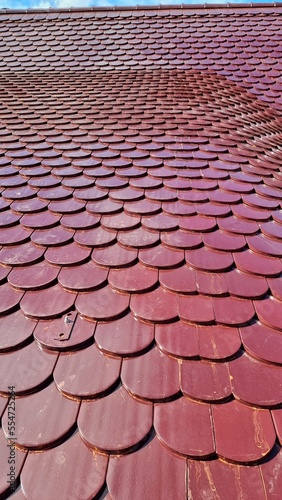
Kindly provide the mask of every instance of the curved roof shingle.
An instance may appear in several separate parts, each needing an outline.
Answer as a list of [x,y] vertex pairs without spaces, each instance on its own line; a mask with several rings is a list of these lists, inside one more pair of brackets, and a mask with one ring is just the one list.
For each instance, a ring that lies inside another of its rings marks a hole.
[[0,10],[0,417],[0,498],[22,499],[195,500],[279,499],[282,491],[282,211],[282,98],[282,4],[252,6],[206,6],[18,11]]

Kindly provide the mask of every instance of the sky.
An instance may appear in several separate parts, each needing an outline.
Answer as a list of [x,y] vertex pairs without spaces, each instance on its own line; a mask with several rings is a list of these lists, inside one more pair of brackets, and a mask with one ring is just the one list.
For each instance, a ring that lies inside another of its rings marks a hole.
[[[187,0],[183,2],[183,0],[0,0],[0,8],[17,9],[40,8],[42,9],[55,8],[84,7],[104,7],[140,5],[178,4],[185,3],[195,4],[214,3],[227,3],[227,0]],[[230,0],[230,3],[237,3],[248,2],[248,0]],[[263,1],[273,3],[273,0],[252,0],[252,2]]]

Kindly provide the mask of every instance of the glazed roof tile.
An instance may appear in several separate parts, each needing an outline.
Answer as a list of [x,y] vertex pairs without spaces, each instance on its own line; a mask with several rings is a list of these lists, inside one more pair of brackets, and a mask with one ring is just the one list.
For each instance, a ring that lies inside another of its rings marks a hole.
[[[282,217],[281,150],[282,3],[274,4],[137,7],[15,11],[0,9],[0,455],[0,498],[125,499],[203,498],[277,498],[281,497],[282,318]],[[16,447],[15,484],[7,483],[9,448],[14,439]],[[11,428],[11,386],[16,393],[15,435]]]

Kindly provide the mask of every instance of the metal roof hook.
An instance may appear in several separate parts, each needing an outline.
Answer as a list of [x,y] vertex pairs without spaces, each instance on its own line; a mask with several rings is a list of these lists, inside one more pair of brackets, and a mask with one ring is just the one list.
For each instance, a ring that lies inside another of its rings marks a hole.
[[67,314],[64,319],[64,323],[66,324],[70,324],[74,322],[74,321],[71,317],[70,318],[71,314]]

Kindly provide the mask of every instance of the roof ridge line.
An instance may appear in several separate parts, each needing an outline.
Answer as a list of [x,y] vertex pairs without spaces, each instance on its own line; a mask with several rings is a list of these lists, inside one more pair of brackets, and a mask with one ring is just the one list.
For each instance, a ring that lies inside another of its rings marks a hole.
[[10,9],[4,7],[0,8],[0,14],[16,14],[59,13],[82,12],[122,11],[163,10],[204,10],[227,9],[253,8],[257,9],[264,8],[282,7],[282,1],[275,1],[271,2],[250,2],[234,3],[230,2],[222,3],[184,4],[167,4],[145,5],[139,4],[135,6],[118,6],[108,7],[110,6],[100,7],[96,6],[90,7],[51,8],[45,9],[42,8],[32,9]]

